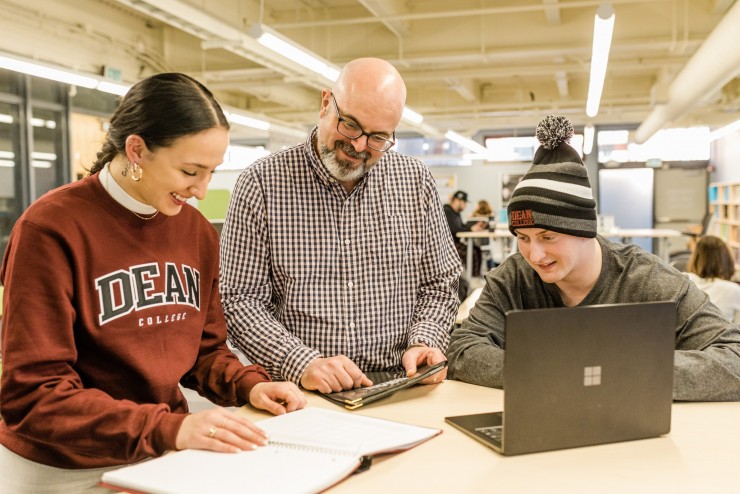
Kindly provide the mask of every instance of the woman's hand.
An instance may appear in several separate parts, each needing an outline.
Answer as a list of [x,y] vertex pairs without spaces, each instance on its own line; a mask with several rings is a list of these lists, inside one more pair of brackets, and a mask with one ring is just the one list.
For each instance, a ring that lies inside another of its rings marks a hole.
[[246,419],[221,407],[217,407],[209,410],[188,415],[182,423],[176,438],[176,449],[197,449],[221,452],[229,452],[234,453],[244,450],[252,450],[267,444],[267,437],[264,431]]
[[255,385],[252,389],[249,395],[249,401],[252,406],[259,409],[265,410],[275,415],[279,415],[297,410],[305,407],[307,402],[304,394],[293,382],[282,381],[276,382],[262,382]]

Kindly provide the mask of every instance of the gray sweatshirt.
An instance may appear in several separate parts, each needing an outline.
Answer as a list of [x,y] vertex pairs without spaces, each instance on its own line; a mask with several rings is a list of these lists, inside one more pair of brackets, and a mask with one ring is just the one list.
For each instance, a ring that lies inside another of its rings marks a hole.
[[[657,257],[633,245],[621,245],[598,236],[603,258],[601,274],[594,287],[579,305],[587,305],[657,301],[675,301],[677,305],[676,348],[674,364],[674,399],[694,401],[740,401],[740,328],[724,318],[722,314],[709,300],[708,296],[694,285],[685,275],[669,266]],[[504,330],[505,313],[510,310],[561,307],[565,305],[555,284],[544,283],[519,252],[515,253],[486,275],[484,288],[469,316],[453,333],[447,354],[450,378],[481,385],[501,388],[503,384]]]

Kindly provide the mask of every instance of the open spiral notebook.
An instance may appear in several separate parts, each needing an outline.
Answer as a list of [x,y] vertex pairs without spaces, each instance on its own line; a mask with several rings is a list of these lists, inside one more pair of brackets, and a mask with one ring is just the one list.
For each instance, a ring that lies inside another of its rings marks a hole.
[[374,455],[399,452],[409,449],[441,433],[441,429],[435,429],[320,408],[308,408],[259,421],[256,424],[268,433],[270,442],[267,446],[235,454],[218,453],[198,450],[185,450],[104,473],[101,485],[128,492],[158,494],[189,494],[242,492],[299,493],[314,493],[322,491],[339,482],[357,470],[366,458]]

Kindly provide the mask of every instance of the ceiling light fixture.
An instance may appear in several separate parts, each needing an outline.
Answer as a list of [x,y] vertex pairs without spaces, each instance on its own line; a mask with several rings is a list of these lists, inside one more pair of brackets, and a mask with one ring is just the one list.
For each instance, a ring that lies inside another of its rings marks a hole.
[[601,4],[596,13],[594,23],[594,30],[588,95],[586,107],[586,113],[589,117],[593,117],[598,114],[605,78],[611,43],[615,18],[615,15],[610,3],[606,2]]
[[590,154],[592,152],[593,148],[595,133],[595,129],[593,125],[587,125],[584,127],[583,156]]
[[[72,85],[84,87],[120,96],[124,96],[131,87],[123,83],[109,80],[98,76],[81,74],[68,70],[25,60],[5,53],[0,53],[0,69],[5,69]],[[304,130],[278,124],[274,125],[270,122],[257,117],[234,112],[223,108],[228,120],[234,124],[266,131],[271,129],[293,136],[302,138],[308,133]],[[0,123],[13,123],[14,119],[11,115],[0,114]],[[37,124],[48,127],[56,122],[40,120]]]
[[130,87],[124,84],[107,80],[96,76],[83,74],[72,71],[22,59],[4,54],[0,54],[0,68],[71,85],[78,86],[90,89],[96,89],[105,92],[121,96],[125,95]]
[[478,155],[484,155],[488,154],[488,149],[484,146],[451,130],[448,130],[446,134],[445,133],[445,138],[462,146]]
[[[336,82],[341,70],[329,62],[279,33],[265,25],[260,23],[254,23],[250,29],[250,34],[261,45],[313,72],[332,83]],[[417,126],[422,123],[424,116],[404,106],[402,118],[412,125]]]
[[102,80],[97,85],[96,89],[100,91],[119,96],[124,96],[130,90],[130,86],[124,84]]
[[419,124],[423,121],[424,117],[422,115],[407,107],[404,107],[402,115],[402,118],[410,122],[415,124]]
[[269,122],[234,112],[224,111],[225,114],[228,120],[233,123],[236,124],[261,130],[269,130],[271,126]]
[[42,78],[77,86],[93,89],[98,85],[98,80],[94,77],[82,75],[73,72],[35,63],[29,62],[16,58],[3,55],[0,55],[0,68],[22,73]]
[[339,75],[339,69],[335,67],[315,54],[298,45],[277,32],[262,24],[253,24],[249,32],[261,45],[290,60],[322,76],[332,82],[336,81]]

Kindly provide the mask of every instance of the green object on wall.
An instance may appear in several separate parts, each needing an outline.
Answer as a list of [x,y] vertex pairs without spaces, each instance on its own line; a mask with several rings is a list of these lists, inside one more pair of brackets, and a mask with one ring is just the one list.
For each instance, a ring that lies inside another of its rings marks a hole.
[[230,191],[226,189],[209,189],[204,200],[198,202],[198,208],[207,219],[213,221],[224,221],[230,198]]

